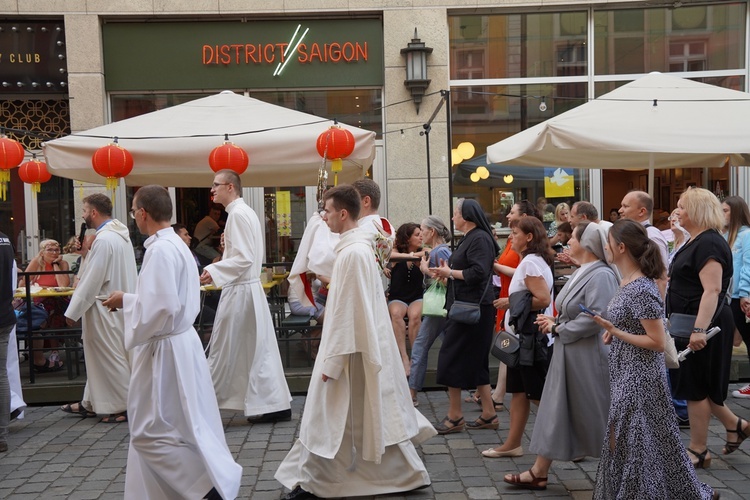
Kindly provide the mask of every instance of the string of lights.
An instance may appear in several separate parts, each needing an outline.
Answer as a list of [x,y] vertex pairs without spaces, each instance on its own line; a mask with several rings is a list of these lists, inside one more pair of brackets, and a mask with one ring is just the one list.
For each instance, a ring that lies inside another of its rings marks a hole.
[[[517,94],[468,90],[459,88],[451,90],[451,94],[464,94],[502,97],[518,99],[532,99],[540,101],[539,108],[541,112],[547,111],[547,99],[554,101],[581,101],[642,102],[652,102],[654,107],[659,102],[672,102],[676,103],[695,102],[737,102],[750,101],[750,96],[746,98],[712,99],[708,100],[696,99],[636,99],[553,96],[526,94]],[[334,117],[311,121],[304,123],[231,133],[218,133],[170,136],[119,136],[120,140],[186,139],[229,136],[236,137],[329,122],[337,122],[383,110],[388,108],[406,103],[413,102],[412,98],[402,100],[365,110]],[[22,135],[27,135],[47,141],[55,139],[60,136],[52,136],[29,130],[6,127],[0,127],[0,134],[7,132]],[[383,136],[395,133],[403,135],[405,131],[424,128],[422,124],[397,128],[381,132]],[[77,133],[73,133],[74,136],[89,138],[97,138],[112,140],[111,136]],[[423,95],[426,97],[441,94],[442,90]]]

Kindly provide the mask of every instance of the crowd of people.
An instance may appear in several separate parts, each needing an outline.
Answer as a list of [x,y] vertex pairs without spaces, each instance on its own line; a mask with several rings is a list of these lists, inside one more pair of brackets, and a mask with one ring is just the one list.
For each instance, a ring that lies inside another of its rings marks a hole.
[[[750,423],[726,407],[732,346],[750,340],[750,211],[742,198],[731,196],[721,201],[707,189],[689,188],[681,196],[665,231],[652,226],[653,202],[647,192],[630,191],[604,222],[591,202],[549,204],[546,199],[514,202],[506,216],[512,231],[502,248],[480,204],[472,199],[458,199],[451,219],[461,238],[453,249],[447,224],[433,214],[395,229],[378,212],[381,191],[373,181],[365,179],[327,190],[307,227],[289,277],[291,313],[317,318],[321,332],[299,436],[275,474],[293,499],[404,492],[431,484],[415,446],[434,435],[499,428],[506,393],[510,393],[509,432],[499,444],[480,453],[487,458],[520,457],[532,403],[538,407],[528,451],[537,456],[528,470],[505,474],[504,481],[521,489],[544,490],[552,463],[600,456],[593,498],[718,498],[712,487],[699,481],[694,469],[711,467],[707,435],[712,414],[727,430],[723,454],[734,453],[750,434]],[[82,323],[88,378],[83,398],[60,409],[83,418],[100,416],[105,423],[129,423],[130,439],[125,495],[134,498],[236,498],[242,473],[226,445],[219,410],[242,411],[252,425],[292,419],[291,403],[268,303],[260,282],[264,237],[261,221],[241,197],[240,178],[232,171],[217,172],[210,192],[217,204],[202,222],[200,248],[216,235],[222,206],[227,211],[219,255],[192,248],[186,226],[169,224],[173,210],[167,191],[155,185],[137,190],[130,215],[146,239],[143,264],[138,274],[127,227],[112,217],[112,202],[103,194],[90,195],[83,200],[83,220],[97,234],[87,243],[68,242],[65,259],[56,241],[42,241],[40,254],[28,264],[26,286],[71,286],[68,273],[33,275],[37,272],[79,269],[70,303],[39,300],[50,325]],[[418,410],[430,348],[441,336],[436,381],[447,388],[449,407],[443,420],[429,424]],[[199,285],[221,287],[206,358],[193,325],[200,309]],[[2,289],[8,308],[0,308],[0,350],[5,356],[16,314],[12,314],[12,258],[0,253]],[[517,336],[521,349],[512,367],[500,364],[496,380],[490,380],[490,351],[495,333],[503,329]],[[0,370],[0,449],[4,452],[9,416],[8,376]],[[423,314],[423,292],[434,283],[445,292],[443,313]],[[32,362],[40,372],[62,368],[53,343],[45,359],[42,336]],[[692,352],[676,368],[667,369],[664,352],[669,343]],[[557,294],[553,284],[557,262],[575,269]],[[482,408],[475,420],[464,418],[466,403]],[[690,442],[682,446],[679,427],[689,424]],[[750,384],[732,395],[750,399]],[[689,326],[684,334],[678,332],[678,319]],[[720,327],[720,333],[708,339],[710,328]],[[474,389],[465,400],[462,389]]]

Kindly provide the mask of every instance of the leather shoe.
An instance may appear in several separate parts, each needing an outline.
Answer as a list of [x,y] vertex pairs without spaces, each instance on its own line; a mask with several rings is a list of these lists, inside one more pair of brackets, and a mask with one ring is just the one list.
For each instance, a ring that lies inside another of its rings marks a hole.
[[481,452],[482,456],[489,458],[515,457],[520,457],[524,455],[524,452],[522,446],[517,447],[517,448],[505,451],[499,451],[492,448]]
[[311,499],[315,499],[320,498],[313,494],[303,489],[298,485],[288,494],[283,497],[282,496],[282,500],[296,500]]
[[268,413],[258,416],[248,417],[247,421],[254,424],[261,423],[272,423],[286,421],[290,421],[292,415],[291,409],[276,412]]

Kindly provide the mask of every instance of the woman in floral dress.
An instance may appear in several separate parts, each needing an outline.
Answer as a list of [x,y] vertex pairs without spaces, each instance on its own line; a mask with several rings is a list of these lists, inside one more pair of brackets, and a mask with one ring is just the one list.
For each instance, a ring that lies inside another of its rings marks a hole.
[[664,305],[655,280],[665,272],[657,245],[649,239],[643,226],[631,220],[622,219],[615,222],[609,232],[608,253],[624,277],[620,288],[608,306],[607,319],[597,315],[594,320],[605,329],[604,341],[611,344],[609,363],[611,401],[607,429],[598,470],[593,498],[603,500],[645,498],[718,499],[711,487],[699,481],[694,468],[680,440],[678,427],[667,383],[663,351],[665,342]]

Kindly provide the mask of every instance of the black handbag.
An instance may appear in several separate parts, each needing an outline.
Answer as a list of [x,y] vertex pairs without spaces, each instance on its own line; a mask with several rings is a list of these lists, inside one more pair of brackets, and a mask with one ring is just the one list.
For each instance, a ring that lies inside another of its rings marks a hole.
[[[452,294],[454,299],[447,316],[450,319],[457,322],[470,325],[474,325],[479,323],[481,316],[480,304],[471,302],[455,300],[455,295],[454,284],[451,288]],[[483,298],[491,281],[491,275],[484,290],[481,297]]]
[[491,349],[491,354],[500,361],[509,367],[514,368],[519,366],[519,356],[520,342],[518,336],[505,330],[500,330],[495,337]]

